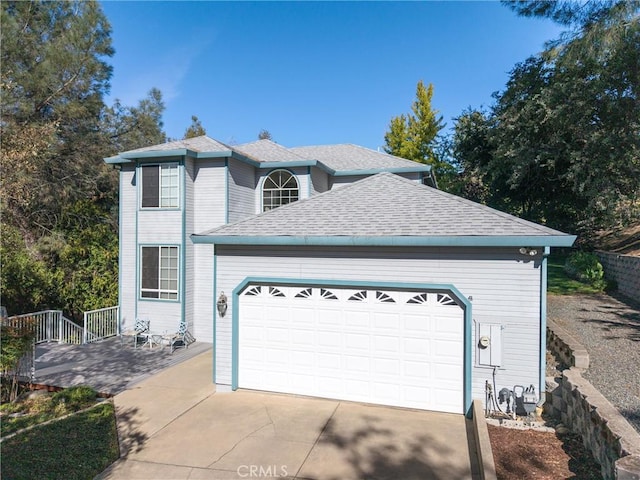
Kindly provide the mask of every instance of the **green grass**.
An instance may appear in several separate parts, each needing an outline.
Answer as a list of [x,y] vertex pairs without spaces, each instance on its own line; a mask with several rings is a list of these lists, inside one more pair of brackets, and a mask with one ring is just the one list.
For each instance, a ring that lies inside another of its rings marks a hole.
[[593,294],[602,293],[603,289],[569,278],[564,270],[566,256],[561,256],[551,255],[548,260],[548,284],[547,293],[555,295]]
[[2,458],[2,478],[13,480],[49,479],[84,480],[93,478],[118,458],[119,452],[117,438],[114,407],[111,403],[104,402],[91,409],[61,420],[19,434],[0,444],[0,451]]
[[[5,436],[31,426],[87,408],[95,404],[96,400],[96,391],[88,386],[74,386],[50,395],[36,396],[35,398],[5,403],[0,406],[3,417],[0,427],[0,435]],[[13,413],[21,413],[24,415],[16,417],[8,417]]]

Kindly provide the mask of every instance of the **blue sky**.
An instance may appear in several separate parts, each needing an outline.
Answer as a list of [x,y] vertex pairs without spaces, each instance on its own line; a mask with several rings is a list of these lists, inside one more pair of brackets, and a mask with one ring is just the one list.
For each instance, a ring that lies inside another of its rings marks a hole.
[[268,129],[276,142],[288,146],[340,143],[353,143],[376,149],[384,144],[384,135],[392,117],[409,111],[419,79],[434,85],[433,105],[443,116],[448,130],[464,108],[490,106],[493,92],[503,89],[513,65],[542,50],[545,41],[558,37],[559,28],[547,20],[521,18],[499,2],[209,2],[103,1],[103,9],[113,28],[112,38],[116,53],[110,62],[114,67],[109,104],[117,97],[126,105],[135,105],[153,86],[162,90],[165,101],[164,128],[169,137],[180,139],[196,114],[211,137],[227,143],[242,143],[255,140],[261,129]]

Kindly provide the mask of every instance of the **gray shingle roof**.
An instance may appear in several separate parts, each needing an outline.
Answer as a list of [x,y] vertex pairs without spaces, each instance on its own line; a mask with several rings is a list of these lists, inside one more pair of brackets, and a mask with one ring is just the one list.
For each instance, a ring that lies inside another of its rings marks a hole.
[[230,147],[205,135],[188,139],[172,141],[162,144],[144,147],[123,153],[147,152],[156,151],[166,151],[182,149],[186,149],[197,152],[229,151]]
[[305,160],[304,158],[294,153],[289,149],[273,142],[267,139],[263,139],[252,142],[233,146],[234,150],[240,153],[248,156],[260,162],[288,162]]
[[320,161],[328,167],[336,171],[349,171],[394,168],[412,168],[423,165],[413,161],[380,152],[356,145],[350,144],[338,144],[334,145],[307,146],[290,148],[289,150],[303,157]]
[[[200,234],[214,243],[260,243],[267,237],[279,237],[284,244],[295,238],[305,240],[297,243],[314,243],[313,237],[325,239],[329,237],[343,238],[336,243],[357,244],[346,240],[360,237],[374,238],[395,237],[420,238],[431,237],[441,239],[446,237],[450,243],[453,237],[527,237],[564,237],[562,243],[572,244],[574,238],[561,232],[530,222],[450,194],[425,186],[390,173],[381,173],[346,186],[260,214],[254,217]],[[234,241],[242,237],[242,242]]]
[[384,171],[429,172],[429,166],[351,144],[346,144],[288,148],[265,139],[239,145],[232,147],[206,136],[173,141],[162,144],[144,147],[120,153],[116,156],[104,159],[108,164],[127,163],[139,157],[153,157],[156,151],[159,157],[170,155],[179,150],[187,150],[195,153],[195,158],[215,156],[233,156],[241,161],[252,163],[259,168],[273,168],[279,165],[285,167],[296,162],[297,166],[316,166],[333,175],[368,175]]

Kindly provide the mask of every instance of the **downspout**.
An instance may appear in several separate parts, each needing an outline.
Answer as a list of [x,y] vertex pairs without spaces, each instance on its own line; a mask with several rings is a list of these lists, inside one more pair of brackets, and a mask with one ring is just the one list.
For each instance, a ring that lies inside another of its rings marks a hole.
[[546,389],[546,364],[547,336],[546,332],[547,328],[547,267],[548,257],[550,254],[550,247],[546,246],[545,245],[541,263],[540,299],[540,337],[539,384],[539,405],[543,400],[544,393]]

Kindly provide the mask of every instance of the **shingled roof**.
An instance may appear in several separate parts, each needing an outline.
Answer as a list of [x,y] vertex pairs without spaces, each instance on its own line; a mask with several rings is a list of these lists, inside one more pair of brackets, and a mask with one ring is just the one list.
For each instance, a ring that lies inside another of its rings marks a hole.
[[539,246],[571,246],[575,237],[516,217],[456,196],[425,186],[390,173],[381,173],[343,187],[274,209],[253,217],[192,236],[194,243],[239,244],[374,245]]
[[317,160],[333,170],[338,171],[343,171],[348,170],[352,171],[388,168],[411,168],[416,166],[416,162],[356,145],[352,144],[338,144],[334,145],[326,145],[295,147],[288,149],[291,151],[303,157]]
[[150,159],[186,156],[194,158],[231,157],[260,169],[285,168],[296,166],[315,166],[333,175],[369,175],[385,171],[397,173],[404,172],[413,172],[427,174],[431,170],[430,166],[352,144],[345,144],[288,148],[267,139],[231,146],[224,144],[205,135],[193,138],[173,141],[157,145],[144,147],[120,153],[115,156],[103,159],[108,164],[130,163],[138,159]]
[[292,150],[267,139],[263,139],[252,142],[233,146],[234,150],[246,155],[255,160],[261,162],[285,162],[306,160],[307,159],[295,154]]
[[196,152],[230,151],[230,147],[205,135],[187,139],[173,141],[161,144],[139,148],[124,153],[134,153],[158,151],[167,151],[183,149],[187,149]]

